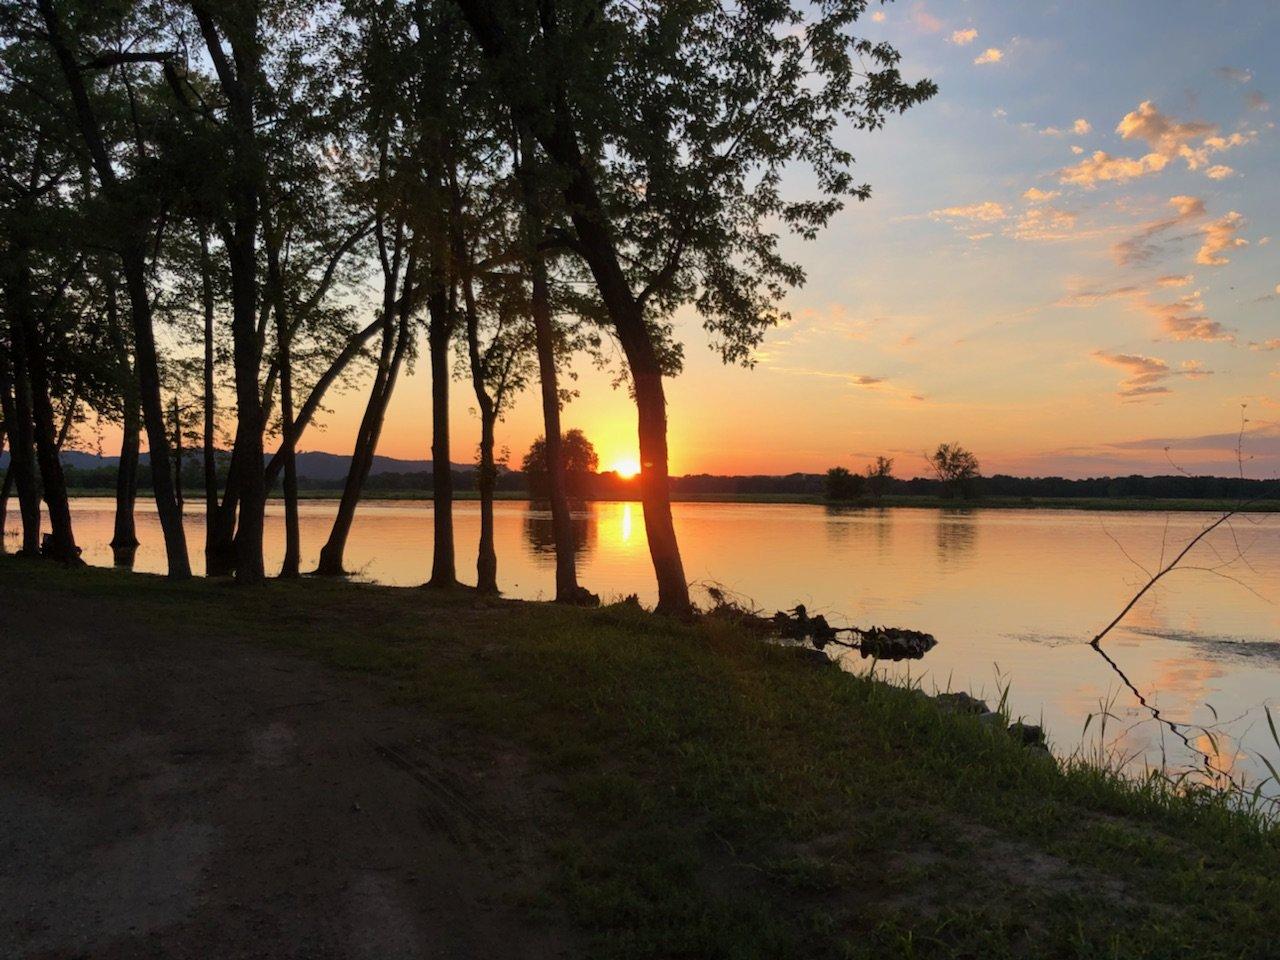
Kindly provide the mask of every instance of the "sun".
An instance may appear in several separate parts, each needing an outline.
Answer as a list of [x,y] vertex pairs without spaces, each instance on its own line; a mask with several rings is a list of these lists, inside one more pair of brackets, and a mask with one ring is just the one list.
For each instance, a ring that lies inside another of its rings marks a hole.
[[629,479],[634,477],[640,473],[640,466],[636,460],[629,458],[624,458],[615,461],[612,466],[612,470],[625,479]]

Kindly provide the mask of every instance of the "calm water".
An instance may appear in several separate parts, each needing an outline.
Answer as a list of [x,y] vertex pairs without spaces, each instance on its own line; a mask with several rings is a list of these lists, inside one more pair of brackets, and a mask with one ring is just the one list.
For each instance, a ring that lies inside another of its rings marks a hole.
[[[1107,741],[1144,762],[1184,765],[1194,756],[1143,709],[1086,641],[1121,608],[1144,578],[1136,564],[1157,567],[1163,550],[1178,549],[1214,515],[1070,511],[846,510],[810,505],[676,504],[675,513],[689,579],[720,584],[768,610],[802,603],[839,623],[911,627],[934,633],[940,645],[909,671],[928,687],[965,689],[995,701],[1007,683],[1013,711],[1044,722],[1059,753],[1096,744],[1097,723],[1084,735],[1085,718],[1113,700]],[[1262,752],[1280,767],[1280,752],[1269,735],[1263,705],[1280,712],[1280,519],[1261,515],[1242,519],[1203,542],[1188,559],[1189,569],[1172,575],[1137,606],[1106,647],[1145,698],[1174,720],[1214,726],[1216,745],[1204,735],[1191,738],[1219,764],[1258,779],[1266,772],[1256,757]],[[384,501],[362,504],[347,552],[348,566],[364,578],[398,586],[422,583],[430,570],[431,503]],[[654,594],[639,503],[594,504],[577,517],[581,582],[607,599],[635,591],[648,603]],[[545,598],[554,588],[550,515],[523,502],[503,502],[495,510],[500,584],[509,596]],[[90,563],[109,565],[113,502],[87,499],[74,502],[77,537]],[[336,504],[315,501],[302,504],[303,560],[313,568]],[[139,505],[139,571],[163,570],[161,535],[151,505]],[[465,580],[471,572],[478,531],[478,504],[456,505],[459,568]],[[278,564],[282,549],[280,506],[269,508],[268,563]],[[189,518],[193,560],[199,563],[203,520],[196,509]]]

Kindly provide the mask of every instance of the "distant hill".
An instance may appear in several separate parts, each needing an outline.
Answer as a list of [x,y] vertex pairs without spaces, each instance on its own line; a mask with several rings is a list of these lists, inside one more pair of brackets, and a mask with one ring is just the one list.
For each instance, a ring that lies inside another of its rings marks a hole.
[[[341,480],[345,478],[350,462],[350,456],[319,452],[301,452],[297,455],[298,473],[301,478],[322,481]],[[374,475],[393,473],[433,473],[433,462],[429,460],[408,460],[376,455],[370,472]],[[117,466],[119,458],[114,456],[102,456],[84,451],[68,450],[62,453],[61,459],[67,467],[85,471]],[[454,463],[452,467],[455,472],[466,472],[474,469],[474,465]],[[0,455],[0,469],[7,467],[10,455],[6,452]],[[145,453],[140,456],[143,463],[149,459]],[[198,451],[192,451],[190,455],[199,457]]]

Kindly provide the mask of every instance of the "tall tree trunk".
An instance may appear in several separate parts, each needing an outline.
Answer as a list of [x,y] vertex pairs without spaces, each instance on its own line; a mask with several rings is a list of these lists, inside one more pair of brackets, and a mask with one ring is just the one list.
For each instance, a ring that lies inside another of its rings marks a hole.
[[479,316],[474,294],[469,257],[462,238],[455,240],[457,261],[462,264],[467,346],[472,383],[481,417],[481,430],[478,484],[481,520],[477,559],[477,590],[482,593],[497,594],[497,559],[494,538],[494,492],[497,472],[494,454],[497,407],[488,387],[488,371],[479,344]]
[[201,295],[203,315],[202,411],[203,417],[202,460],[205,508],[205,540],[206,574],[210,574],[209,561],[211,548],[214,543],[219,503],[215,448],[216,413],[214,347],[214,322],[215,306],[212,262],[209,251],[208,228],[202,221],[199,225],[201,284]]
[[[8,503],[13,489],[14,474],[11,467],[6,467],[2,482],[0,482],[0,554],[5,553],[7,549],[6,540]],[[7,440],[7,426],[3,437],[0,441],[0,449],[3,445],[3,440]]]
[[289,321],[279,259],[279,238],[269,235],[267,240],[268,284],[274,304],[276,323],[277,355],[281,403],[281,441],[284,457],[285,551],[279,578],[284,579],[297,579],[300,574],[300,524],[299,520],[294,413],[293,405]]
[[[382,346],[375,377],[361,422],[338,509],[329,537],[321,551],[317,574],[333,576],[343,575],[345,549],[356,511],[375,456],[385,416],[412,333],[410,326],[412,311],[410,296],[414,275],[414,258],[411,253],[402,286],[402,293],[398,308],[395,295],[401,252],[398,243],[384,282],[383,317],[385,322]],[[390,321],[394,309],[399,320],[394,328]]]
[[135,368],[148,444],[154,494],[165,543],[169,578],[174,579],[189,579],[191,574],[181,510],[176,497],[173,478],[168,468],[171,455],[168,442],[160,389],[159,369],[143,260],[140,255],[131,253],[124,258],[126,284],[131,305],[135,347]]
[[481,408],[480,468],[478,481],[481,521],[477,560],[477,590],[482,593],[498,594],[497,561],[494,531],[494,496],[497,472],[494,454],[496,416],[493,411],[493,403],[488,403],[488,409]]
[[123,416],[122,437],[116,484],[116,505],[112,540],[113,564],[120,567],[132,568],[139,544],[136,534],[135,509],[139,460],[140,432],[139,416],[136,404],[126,400]]
[[236,570],[236,523],[239,500],[239,469],[240,457],[233,443],[223,498],[214,510],[212,521],[207,521],[206,542],[206,576],[231,576]]
[[235,445],[239,501],[238,523],[234,536],[236,562],[235,575],[238,584],[257,585],[266,582],[263,552],[266,489],[265,483],[263,435],[264,429],[262,397],[259,384],[260,350],[256,329],[257,271],[255,244],[256,217],[245,213],[237,223],[230,243],[233,316],[233,341],[237,411],[237,425]]
[[546,261],[540,249],[544,238],[532,136],[521,130],[519,169],[524,203],[525,237],[531,286],[531,312],[534,325],[544,429],[549,495],[556,563],[556,602],[572,604],[598,602],[598,598],[579,585],[577,578],[573,531],[563,450],[555,334]]
[[180,513],[184,511],[185,507],[183,488],[183,447],[180,406],[176,394],[172,400],[173,449],[174,453],[173,469],[176,499]]
[[112,541],[113,565],[132,569],[139,544],[137,537],[135,513],[140,447],[140,415],[137,384],[119,314],[118,292],[115,276],[108,270],[105,281],[107,295],[106,308],[108,335],[115,354],[116,374],[121,401],[122,436],[116,483],[116,500]]
[[[0,554],[6,553],[5,537],[7,526],[7,508],[12,486],[12,470],[6,466],[0,486]],[[8,442],[8,428],[7,423],[3,418],[3,410],[0,410],[0,454],[3,454]],[[0,358],[0,363],[4,362]]]
[[233,163],[230,172],[231,222],[220,224],[230,265],[234,374],[237,402],[237,425],[234,449],[237,465],[239,516],[235,536],[235,579],[242,585],[264,584],[263,537],[266,493],[263,437],[265,422],[264,406],[259,380],[262,346],[258,333],[259,285],[256,240],[265,205],[262,168],[266,162],[259,149],[255,104],[256,87],[260,83],[259,4],[250,4],[238,11],[221,11],[235,27],[225,31],[231,54],[229,58],[210,6],[202,0],[190,3],[227,104],[226,121]]
[[131,309],[137,376],[152,466],[153,484],[158,513],[165,540],[169,578],[185,579],[191,576],[182,519],[174,498],[172,479],[167,469],[169,454],[160,389],[158,362],[146,275],[146,235],[130,212],[132,205],[123,197],[79,68],[62,33],[62,26],[51,0],[38,0],[38,5],[48,36],[71,94],[80,131],[107,198],[122,215],[120,252]]
[[5,406],[3,410],[10,450],[10,464],[5,478],[17,487],[21,519],[22,533],[18,556],[39,557],[41,512],[39,487],[35,470],[34,435],[25,360],[18,348],[22,338],[13,339],[11,330],[8,357],[0,353],[0,398]]
[[429,587],[451,587],[457,585],[453,519],[453,485],[449,431],[450,344],[453,320],[449,298],[445,290],[438,287],[428,298],[430,325],[428,339],[432,379],[433,541],[433,562]]

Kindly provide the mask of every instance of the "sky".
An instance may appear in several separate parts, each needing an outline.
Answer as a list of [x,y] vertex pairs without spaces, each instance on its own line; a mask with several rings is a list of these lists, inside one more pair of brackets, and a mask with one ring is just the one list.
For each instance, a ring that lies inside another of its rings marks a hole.
[[[1280,475],[1280,139],[1279,3],[1269,0],[1063,0],[911,0],[876,6],[861,30],[899,46],[906,78],[932,77],[940,94],[874,133],[841,132],[874,196],[841,212],[816,242],[788,241],[786,249],[807,271],[807,283],[787,298],[790,319],[768,336],[751,369],[722,367],[695,320],[682,314],[676,329],[687,351],[685,371],[668,385],[672,473],[781,473],[861,466],[879,453],[894,457],[900,477],[925,473],[924,451],[955,440],[975,451],[986,473],[1080,476],[1174,472],[1235,474],[1238,431],[1247,417],[1244,471],[1255,478]],[[565,427],[580,427],[597,444],[603,470],[636,460],[635,418],[626,393],[581,362],[578,397],[564,410]],[[379,452],[400,458],[430,458],[430,379],[422,361],[392,403]],[[305,436],[302,447],[348,453],[364,403],[363,385],[334,398],[323,430]],[[497,433],[516,463],[542,426],[533,390],[521,396]],[[479,434],[469,382],[457,381],[454,389],[454,462],[471,461]],[[797,193],[809,186],[799,173],[787,183]]]

